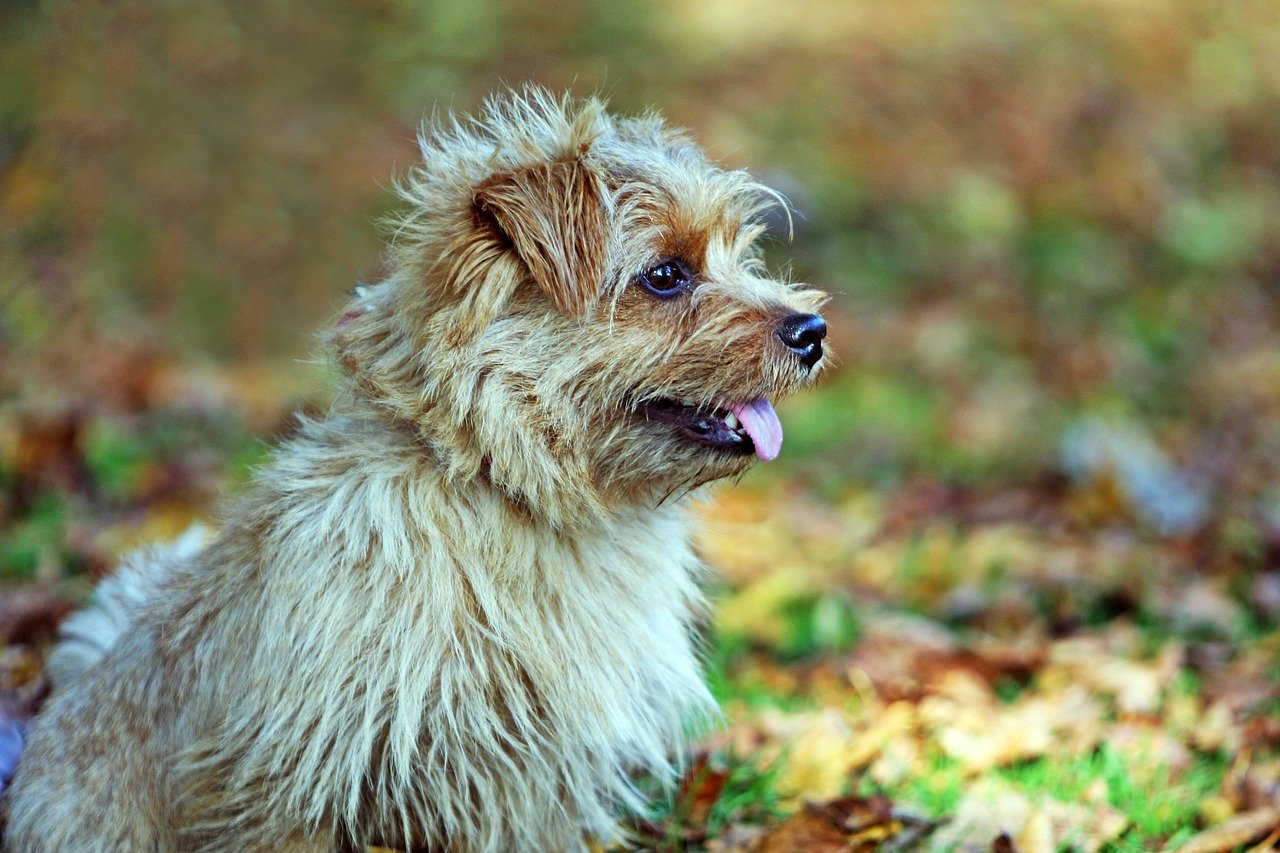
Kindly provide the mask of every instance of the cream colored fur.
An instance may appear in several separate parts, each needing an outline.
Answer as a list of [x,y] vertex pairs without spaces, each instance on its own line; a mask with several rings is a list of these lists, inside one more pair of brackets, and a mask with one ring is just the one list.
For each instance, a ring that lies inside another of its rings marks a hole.
[[140,550],[127,555],[112,575],[101,582],[96,591],[94,605],[71,615],[59,627],[60,642],[55,646],[45,663],[45,672],[55,690],[62,690],[87,670],[96,665],[130,625],[137,611],[152,595],[155,588],[164,578],[171,564],[188,560],[196,555],[209,535],[206,528],[197,524],[172,543]]
[[[656,118],[612,119],[596,101],[574,102],[531,89],[492,101],[479,121],[434,127],[422,139],[423,160],[402,186],[411,211],[398,227],[390,276],[354,301],[327,342],[344,377],[333,410],[281,446],[205,548],[188,541],[131,557],[101,590],[96,608],[72,617],[50,662],[56,691],[36,720],[11,793],[7,847],[14,850],[344,849],[369,843],[443,850],[557,850],[618,838],[617,817],[644,806],[631,781],[638,772],[671,782],[685,729],[715,713],[698,665],[695,636],[705,605],[698,584],[703,569],[689,546],[684,495],[705,483],[741,472],[751,458],[711,451],[637,414],[646,400],[668,397],[710,406],[791,392],[813,378],[773,336],[777,316],[817,307],[821,295],[766,278],[751,248],[763,192],[742,173],[722,171]],[[633,283],[646,266],[675,251],[697,256],[698,286],[680,300],[660,301]]]

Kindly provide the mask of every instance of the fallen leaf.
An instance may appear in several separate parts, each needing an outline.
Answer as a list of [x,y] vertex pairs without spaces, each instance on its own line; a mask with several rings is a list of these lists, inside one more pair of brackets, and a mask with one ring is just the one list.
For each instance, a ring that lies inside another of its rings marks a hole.
[[718,837],[707,841],[705,846],[708,853],[746,853],[757,850],[761,840],[767,834],[768,830],[762,826],[732,823],[722,831]]
[[782,764],[776,782],[777,790],[784,799],[796,800],[802,798],[825,799],[837,796],[844,790],[855,762],[865,756],[865,744],[859,744],[853,727],[848,719],[837,710],[828,708],[820,711],[786,716],[772,715],[766,717],[766,726],[771,728],[783,751]]
[[951,820],[932,837],[930,850],[939,851],[988,849],[1002,834],[1017,839],[1017,849],[1027,853],[1058,850],[1065,846],[1092,853],[1118,837],[1128,825],[1128,819],[1120,812],[1105,804],[1066,803],[1043,795],[1031,795],[1003,782],[983,779],[971,786],[957,807]]
[[685,840],[701,840],[705,835],[705,829],[712,808],[718,800],[730,775],[726,770],[712,766],[708,755],[704,753],[696,759],[684,777],[676,797],[676,811],[681,817],[681,824],[686,828],[686,832],[698,835],[697,839],[689,838]]
[[1176,853],[1226,853],[1242,845],[1250,843],[1261,836],[1280,828],[1280,808],[1268,807],[1241,814],[1197,834],[1176,848]]
[[51,637],[57,625],[73,608],[72,603],[47,590],[35,588],[7,592],[0,602],[0,643],[31,643]]
[[843,829],[831,822],[826,815],[802,808],[764,837],[757,849],[758,853],[794,853],[798,851],[809,851],[813,853],[845,853],[848,849],[846,834]]
[[1202,752],[1226,751],[1233,754],[1239,751],[1242,738],[1241,728],[1236,723],[1229,707],[1220,701],[1210,706],[1190,732],[1191,745]]
[[1266,853],[1269,851],[1274,851],[1277,847],[1277,843],[1280,842],[1280,828],[1278,828],[1252,848],[1246,853]]
[[931,822],[899,812],[888,798],[880,795],[867,796],[846,796],[820,803],[806,802],[803,807],[766,836],[758,849],[759,853],[792,853],[796,851],[813,851],[819,853],[858,853],[880,850],[891,844],[898,849],[906,849],[922,839],[936,825]]

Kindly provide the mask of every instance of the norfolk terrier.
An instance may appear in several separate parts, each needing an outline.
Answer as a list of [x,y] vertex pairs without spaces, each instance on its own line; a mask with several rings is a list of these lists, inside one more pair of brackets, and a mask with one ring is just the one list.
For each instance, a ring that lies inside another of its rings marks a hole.
[[700,672],[695,633],[705,610],[701,564],[689,545],[688,495],[778,454],[783,432],[770,401],[807,385],[824,366],[822,294],[766,276],[756,244],[772,195],[743,172],[718,169],[689,139],[654,116],[614,119],[597,100],[575,101],[532,88],[492,99],[477,119],[440,121],[423,132],[420,162],[399,186],[409,209],[394,231],[386,279],[358,293],[326,337],[341,383],[332,409],[279,447],[206,546],[189,541],[132,555],[101,587],[94,607],[70,618],[49,663],[55,693],[35,719],[11,791],[7,845],[14,850],[350,849],[369,844],[432,850],[562,850],[620,840],[619,817],[643,807],[635,774],[672,782],[685,728],[716,711]]

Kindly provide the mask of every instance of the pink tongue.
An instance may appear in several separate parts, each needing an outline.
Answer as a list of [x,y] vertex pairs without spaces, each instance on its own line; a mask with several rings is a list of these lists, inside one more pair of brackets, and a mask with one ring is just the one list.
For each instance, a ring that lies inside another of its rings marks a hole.
[[729,405],[730,409],[753,440],[757,456],[762,460],[769,461],[777,457],[781,449],[783,437],[782,427],[775,411],[767,399],[761,398],[748,403]]

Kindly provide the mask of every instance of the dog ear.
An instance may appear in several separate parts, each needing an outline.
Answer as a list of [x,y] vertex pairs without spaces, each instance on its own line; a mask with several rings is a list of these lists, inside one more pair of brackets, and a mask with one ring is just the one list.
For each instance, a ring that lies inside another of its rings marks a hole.
[[569,315],[579,314],[599,296],[604,282],[606,224],[599,176],[579,158],[548,162],[500,174],[486,180],[478,189],[472,202],[478,219],[496,229],[558,310]]

